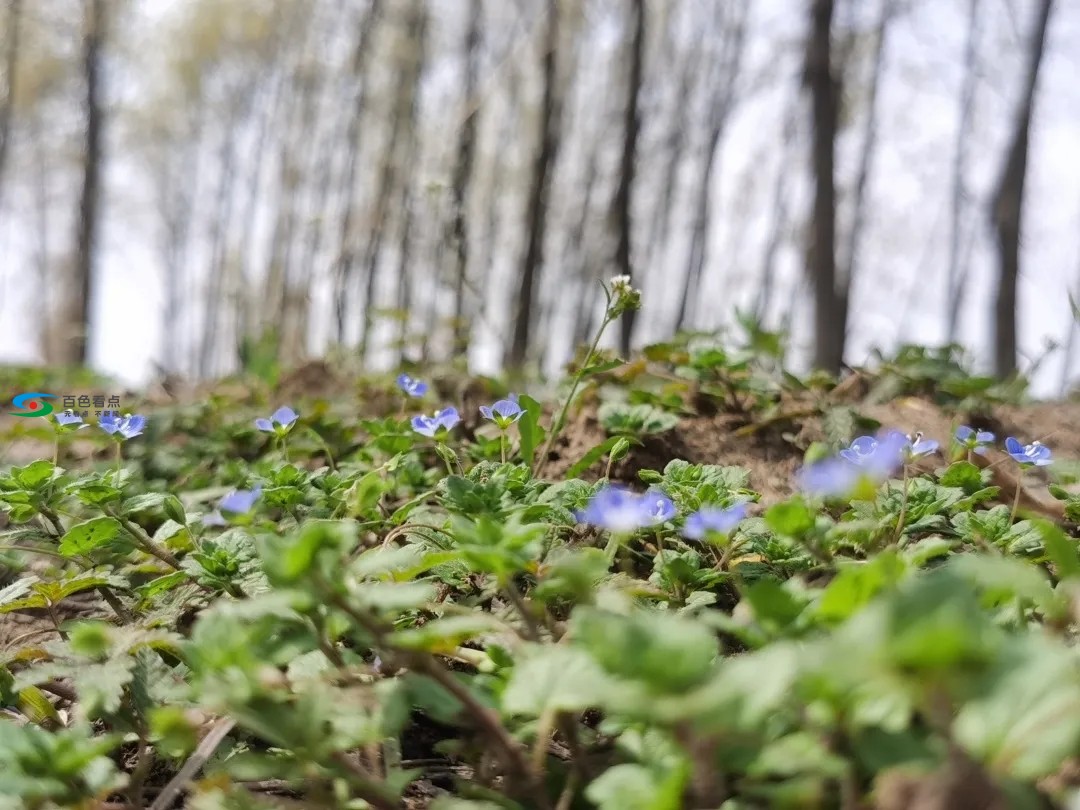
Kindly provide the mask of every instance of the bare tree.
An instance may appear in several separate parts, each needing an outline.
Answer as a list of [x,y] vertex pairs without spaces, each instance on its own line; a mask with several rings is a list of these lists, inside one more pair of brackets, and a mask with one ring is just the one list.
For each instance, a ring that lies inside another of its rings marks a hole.
[[365,67],[373,36],[381,14],[381,0],[373,0],[368,13],[359,20],[352,60],[350,77],[355,89],[350,104],[351,114],[345,136],[346,159],[341,188],[342,205],[339,228],[339,241],[333,274],[333,302],[335,321],[334,339],[339,345],[344,342],[349,293],[355,266],[355,236],[356,172],[367,94]]
[[90,310],[96,242],[99,228],[99,207],[101,195],[101,167],[103,159],[103,137],[104,113],[102,104],[101,65],[105,34],[105,0],[84,0],[84,24],[82,60],[85,86],[84,107],[85,132],[82,187],[78,207],[76,248],[68,292],[68,302],[66,318],[67,338],[59,348],[61,361],[73,365],[84,365],[87,361],[88,351]]
[[19,60],[21,10],[21,0],[10,0],[8,5],[7,22],[7,34],[5,48],[5,80],[3,94],[0,98],[0,210],[2,210],[3,183],[11,136],[11,124],[13,112]]
[[691,301],[700,289],[707,248],[709,229],[714,218],[712,214],[712,195],[723,135],[735,101],[735,92],[743,54],[750,3],[743,0],[726,6],[734,16],[725,22],[720,58],[715,67],[715,74],[709,81],[715,89],[708,107],[707,139],[704,161],[693,210],[690,253],[675,327],[676,331],[683,328],[690,316]]
[[946,327],[947,341],[952,344],[956,339],[967,277],[967,265],[961,256],[962,224],[964,204],[967,193],[965,180],[967,151],[972,125],[975,94],[978,76],[978,25],[980,18],[980,0],[970,0],[964,59],[964,76],[959,105],[959,121],[953,155],[951,209],[951,222],[947,284],[947,298]]
[[466,106],[464,122],[462,122],[452,180],[452,217],[450,229],[450,241],[452,246],[454,290],[453,348],[455,355],[466,351],[470,332],[466,316],[466,296],[469,256],[468,234],[466,227],[466,207],[474,160],[476,142],[477,106],[476,99],[480,40],[481,0],[469,0],[468,23],[464,46],[465,70],[464,94]]
[[842,289],[851,291],[857,266],[860,243],[866,216],[865,196],[876,148],[878,113],[877,97],[883,70],[885,49],[888,27],[893,11],[893,0],[882,0],[875,36],[875,47],[866,102],[862,148],[856,178],[852,206],[852,218],[847,238],[845,270],[838,283]]
[[784,235],[789,226],[789,207],[790,167],[793,163],[795,147],[797,143],[797,116],[798,110],[797,95],[793,93],[784,116],[781,157],[778,161],[773,193],[771,226],[764,254],[759,287],[754,309],[754,317],[759,323],[763,322],[772,300],[775,284],[777,255]]
[[1028,63],[1022,92],[1013,122],[1012,133],[1002,169],[992,201],[990,214],[996,231],[999,250],[999,282],[995,307],[995,370],[999,377],[1006,378],[1014,374],[1017,368],[1017,287],[1019,271],[1020,230],[1030,131],[1038,74],[1044,51],[1052,0],[1041,0],[1028,51]]
[[810,6],[810,25],[804,69],[804,83],[810,90],[812,114],[812,165],[814,180],[814,198],[807,259],[807,269],[813,285],[815,309],[815,347],[814,366],[837,375],[840,371],[844,352],[848,303],[847,291],[838,286],[835,245],[836,239],[835,144],[838,122],[839,80],[833,68],[831,27],[834,10],[834,0],[813,0]]
[[[615,264],[619,274],[634,278],[631,260],[632,200],[637,153],[638,134],[640,129],[639,110],[643,69],[646,14],[643,0],[630,0],[630,28],[627,89],[619,177],[613,201],[613,212],[617,230]],[[620,326],[620,350],[625,357],[629,355],[636,312],[630,311],[623,315]]]
[[510,347],[504,358],[505,365],[516,368],[524,364],[529,348],[533,318],[533,301],[543,260],[543,246],[550,189],[550,176],[558,153],[561,106],[556,85],[559,29],[559,0],[551,0],[546,19],[542,47],[542,97],[538,123],[539,129],[526,212],[527,244],[522,263],[521,278],[517,296],[517,307]]

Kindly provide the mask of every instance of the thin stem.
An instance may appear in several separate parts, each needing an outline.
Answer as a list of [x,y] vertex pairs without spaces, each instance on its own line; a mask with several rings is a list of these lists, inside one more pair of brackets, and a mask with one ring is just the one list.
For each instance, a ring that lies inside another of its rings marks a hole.
[[548,437],[540,454],[535,461],[533,473],[535,477],[542,469],[549,452],[559,434],[565,425],[566,417],[574,396],[595,353],[604,332],[613,319],[610,313],[611,307],[611,295],[607,293],[607,307],[605,316],[596,334],[583,363],[575,375],[569,392],[558,416],[552,424]]
[[122,462],[122,443],[118,441],[115,444],[116,476],[116,484],[119,489],[120,481]]
[[505,464],[507,452],[506,451],[506,436],[505,431],[500,431],[500,451],[501,463]]
[[129,519],[116,514],[112,510],[108,510],[112,517],[118,519],[126,530],[134,536],[143,550],[177,570],[181,569],[180,563],[174,555],[166,549],[160,546],[137,524]]
[[1018,509],[1021,492],[1023,485],[1023,468],[1021,468],[1017,475],[1016,484],[1016,489],[1010,517],[1010,525],[1012,525],[1015,521]]
[[541,642],[541,637],[539,626],[523,596],[517,588],[512,579],[508,578],[504,586],[509,599],[524,621],[526,630],[525,635],[530,641]]
[[895,542],[899,543],[901,538],[907,514],[909,487],[910,482],[908,466],[905,464],[903,468],[903,481],[902,502],[901,509],[895,532]]

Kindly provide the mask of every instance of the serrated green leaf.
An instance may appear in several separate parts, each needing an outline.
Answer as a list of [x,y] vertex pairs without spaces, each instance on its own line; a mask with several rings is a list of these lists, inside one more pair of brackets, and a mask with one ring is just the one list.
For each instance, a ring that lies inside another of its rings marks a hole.
[[120,522],[114,518],[103,516],[77,524],[69,529],[64,535],[60,542],[58,550],[66,556],[83,555],[111,543],[123,534],[123,528]]

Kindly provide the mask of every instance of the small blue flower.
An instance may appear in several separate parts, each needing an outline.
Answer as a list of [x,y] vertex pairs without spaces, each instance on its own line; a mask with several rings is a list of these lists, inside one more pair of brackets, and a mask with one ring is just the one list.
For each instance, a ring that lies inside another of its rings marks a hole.
[[257,486],[252,490],[235,490],[222,498],[218,504],[218,509],[223,511],[240,514],[246,513],[250,511],[261,494],[261,486]]
[[397,384],[402,391],[408,396],[418,398],[423,397],[428,390],[428,384],[415,379],[405,373],[401,373],[397,379]]
[[627,533],[655,524],[655,517],[650,511],[650,504],[641,496],[619,486],[606,486],[595,494],[585,509],[576,515],[579,522],[586,523],[617,533]]
[[121,418],[116,413],[105,413],[100,417],[98,424],[101,429],[115,438],[122,440],[133,438],[141,434],[146,422],[145,416],[127,414]]
[[977,454],[984,455],[988,446],[992,445],[996,438],[994,433],[987,431],[977,431],[968,425],[963,425],[957,428],[955,435],[956,440],[960,445]]
[[1008,437],[1005,441],[1006,452],[1016,461],[1023,466],[1027,467],[1034,466],[1045,466],[1052,463],[1051,450],[1037,441],[1027,445],[1022,445],[1015,437]]
[[915,458],[927,455],[934,452],[939,449],[939,444],[936,440],[930,439],[924,439],[922,432],[918,432],[913,436],[907,437],[908,442],[904,449],[905,458],[909,461]]
[[75,414],[70,410],[55,414],[54,418],[61,432],[70,432],[66,429],[79,430],[90,426],[85,423],[80,415]]
[[859,482],[861,474],[859,468],[841,456],[834,456],[803,467],[797,475],[798,486],[804,492],[811,495],[823,497],[845,497],[855,490]]
[[442,434],[450,430],[461,420],[456,408],[449,407],[434,413],[432,417],[422,415],[413,417],[411,423],[414,431],[425,436],[434,437],[438,434]]
[[879,439],[869,436],[862,436],[855,439],[849,447],[840,451],[840,456],[861,469],[871,478],[877,480],[885,480],[902,466],[905,452],[911,443],[909,438],[898,431],[889,431]]
[[269,418],[259,418],[254,420],[254,424],[258,430],[269,433],[275,433],[278,435],[284,435],[289,432],[298,418],[298,414],[290,408],[286,406],[282,406],[275,411]]
[[224,526],[229,525],[221,513],[225,512],[233,515],[242,515],[250,512],[261,493],[261,486],[257,486],[252,490],[234,490],[222,498],[214,511],[203,518],[203,524],[209,526]]
[[662,491],[655,489],[650,489],[642,498],[644,510],[654,524],[658,525],[667,521],[674,517],[678,513],[674,504]]
[[520,419],[524,411],[516,401],[516,395],[510,394],[515,399],[505,399],[497,401],[492,406],[480,406],[479,410],[484,417],[494,422],[501,430],[505,430],[512,424]]
[[740,523],[747,515],[747,502],[739,502],[726,509],[711,507],[704,507],[688,516],[683,527],[683,536],[692,540],[701,540],[711,533],[726,535]]

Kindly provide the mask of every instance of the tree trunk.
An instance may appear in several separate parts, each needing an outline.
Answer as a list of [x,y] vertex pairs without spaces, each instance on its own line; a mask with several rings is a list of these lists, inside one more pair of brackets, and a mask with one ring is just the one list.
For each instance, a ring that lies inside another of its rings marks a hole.
[[[644,57],[645,15],[644,0],[630,0],[631,27],[627,95],[625,109],[623,147],[621,155],[619,179],[613,203],[613,211],[617,229],[615,263],[618,274],[634,278],[631,260],[632,198],[635,173],[639,127],[639,111]],[[622,316],[619,343],[620,351],[625,358],[629,355],[636,312],[628,311]]]
[[856,178],[852,210],[852,218],[847,242],[845,270],[839,283],[843,290],[850,291],[854,280],[861,238],[865,220],[865,196],[877,142],[877,100],[883,66],[887,31],[893,8],[893,0],[882,0],[880,14],[876,31],[876,39],[869,90],[866,103],[867,107],[861,154]]
[[5,52],[5,81],[4,94],[0,101],[0,211],[2,211],[3,193],[3,182],[5,174],[6,162],[11,140],[11,125],[19,59],[21,11],[21,0],[10,0],[7,18],[7,34]]
[[85,365],[88,358],[90,307],[93,284],[93,268],[99,224],[99,206],[101,194],[102,134],[104,115],[101,102],[101,54],[105,33],[105,0],[84,0],[83,68],[85,84],[84,111],[86,127],[83,166],[83,178],[77,218],[77,240],[72,277],[68,285],[67,337],[62,348],[62,362],[72,365]]
[[959,327],[959,315],[963,301],[967,275],[967,267],[961,255],[963,203],[967,195],[965,180],[966,157],[972,124],[974,100],[977,81],[978,55],[977,46],[978,40],[979,0],[970,0],[968,25],[964,59],[964,79],[960,97],[959,119],[953,156],[951,214],[952,221],[950,236],[947,290],[946,330],[948,343],[955,343]]
[[836,241],[835,143],[838,120],[839,81],[832,68],[831,26],[834,9],[834,0],[812,0],[809,37],[807,44],[804,81],[810,92],[812,112],[812,166],[815,186],[812,219],[810,224],[807,269],[813,285],[815,310],[815,367],[833,374],[839,374],[843,360],[847,314],[847,292],[837,286],[835,239]]
[[465,43],[465,57],[466,69],[464,94],[466,107],[465,119],[462,123],[452,181],[453,203],[450,239],[454,264],[453,275],[455,287],[454,294],[453,353],[458,355],[467,351],[471,329],[466,317],[465,297],[467,286],[469,248],[465,217],[469,186],[471,178],[475,152],[477,111],[476,94],[479,57],[481,10],[481,0],[469,0],[469,20]]
[[991,216],[996,230],[999,250],[999,283],[995,308],[995,370],[999,378],[1011,377],[1017,370],[1017,286],[1019,272],[1020,229],[1030,130],[1039,69],[1045,48],[1046,33],[1053,0],[1041,0],[1028,54],[1028,63],[1024,87],[1013,123],[1013,130],[1003,169],[992,201]]
[[690,252],[674,331],[682,330],[691,316],[691,302],[699,295],[704,267],[710,226],[713,219],[711,200],[719,153],[726,124],[734,104],[736,83],[743,55],[749,3],[743,0],[732,5],[734,18],[726,23],[723,35],[723,53],[713,83],[717,93],[711,98],[706,151],[694,208]]
[[543,258],[543,246],[550,189],[550,177],[559,147],[560,106],[556,85],[559,27],[559,0],[551,0],[545,25],[542,62],[542,100],[538,124],[539,130],[526,215],[527,245],[522,264],[521,278],[517,296],[517,308],[510,347],[504,358],[504,365],[519,369],[525,362],[530,345],[534,295]]

